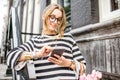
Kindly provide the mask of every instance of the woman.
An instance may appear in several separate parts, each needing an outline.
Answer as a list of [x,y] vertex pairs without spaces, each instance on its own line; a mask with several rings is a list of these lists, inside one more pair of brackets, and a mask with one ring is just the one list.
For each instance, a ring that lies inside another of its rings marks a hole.
[[[7,58],[7,64],[13,68],[20,62],[23,61],[27,62],[25,61],[32,59],[35,67],[36,79],[45,80],[56,80],[65,79],[69,80],[71,79],[73,80],[78,79],[79,74],[80,70],[84,65],[84,68],[86,63],[85,61],[79,50],[78,45],[77,47],[76,43],[70,33],[64,33],[64,31],[66,24],[66,18],[64,9],[59,5],[57,4],[51,4],[44,10],[42,18],[43,20],[43,27],[42,34],[43,35],[34,37],[27,42],[12,50],[8,53]],[[52,57],[50,56],[52,51],[57,48],[58,49],[65,49],[65,50],[61,57],[58,55],[53,55],[56,57]]]

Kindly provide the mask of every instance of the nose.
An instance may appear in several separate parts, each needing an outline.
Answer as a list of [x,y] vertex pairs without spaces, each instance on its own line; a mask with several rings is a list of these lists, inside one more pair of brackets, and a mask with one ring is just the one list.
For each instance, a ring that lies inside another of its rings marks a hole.
[[53,22],[57,24],[58,20],[57,22],[57,19]]

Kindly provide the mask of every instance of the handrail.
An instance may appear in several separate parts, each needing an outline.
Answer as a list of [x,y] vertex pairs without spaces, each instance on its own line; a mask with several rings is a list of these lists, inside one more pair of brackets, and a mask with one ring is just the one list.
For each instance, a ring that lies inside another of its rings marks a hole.
[[12,7],[11,10],[12,8],[12,27],[13,35],[14,47],[16,47],[20,45],[21,43],[22,45],[22,41],[20,28],[19,19],[17,13],[17,8]]

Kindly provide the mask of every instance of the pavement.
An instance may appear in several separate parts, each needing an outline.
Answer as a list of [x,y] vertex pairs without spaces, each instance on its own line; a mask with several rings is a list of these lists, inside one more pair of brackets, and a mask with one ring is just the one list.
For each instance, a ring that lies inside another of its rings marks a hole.
[[6,76],[6,73],[7,65],[3,64],[0,64],[0,80],[12,80],[12,77],[10,76]]

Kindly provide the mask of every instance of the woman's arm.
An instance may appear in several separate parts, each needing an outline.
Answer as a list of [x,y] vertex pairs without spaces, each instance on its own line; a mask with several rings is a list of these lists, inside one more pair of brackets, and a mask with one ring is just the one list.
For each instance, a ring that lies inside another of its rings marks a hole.
[[44,46],[40,49],[42,50],[37,51],[33,51],[29,52],[26,51],[22,52],[22,53],[18,61],[23,61],[33,59],[41,58],[47,56],[52,50],[53,49],[49,46]]
[[11,68],[15,68],[14,67],[18,62],[22,54],[23,55],[24,55],[23,52],[26,51],[28,52],[33,51],[34,47],[33,41],[31,40],[29,40],[29,41],[23,44],[18,47],[14,48],[8,52],[6,57],[7,59],[7,65],[11,67]]

